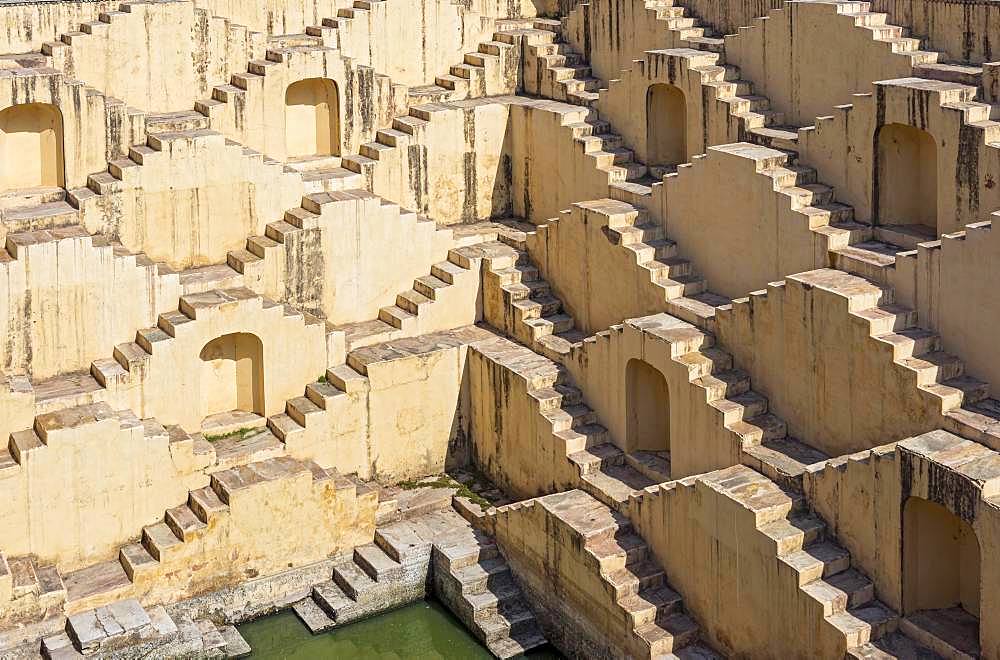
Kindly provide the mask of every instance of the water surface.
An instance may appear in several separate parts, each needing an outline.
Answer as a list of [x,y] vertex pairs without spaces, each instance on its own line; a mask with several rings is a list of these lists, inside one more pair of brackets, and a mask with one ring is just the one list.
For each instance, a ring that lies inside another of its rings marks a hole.
[[[493,656],[437,601],[421,601],[396,610],[314,636],[290,609],[285,611],[241,625],[239,631],[253,649],[250,657],[256,660],[308,660],[331,659],[370,660],[489,660]],[[532,660],[554,660],[563,656],[549,652],[531,653]]]

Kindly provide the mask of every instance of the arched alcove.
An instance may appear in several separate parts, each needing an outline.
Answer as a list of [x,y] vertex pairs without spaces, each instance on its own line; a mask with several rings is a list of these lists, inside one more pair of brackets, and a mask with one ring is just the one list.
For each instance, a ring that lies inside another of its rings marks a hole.
[[975,532],[970,524],[939,504],[917,497],[910,497],[905,503],[903,521],[903,599],[904,613],[909,614],[924,610],[943,610],[958,608],[975,617],[979,617],[980,595],[980,547]]
[[199,354],[202,361],[201,394],[202,418],[219,413],[237,410],[261,415],[265,414],[264,399],[263,347],[261,340],[255,335],[248,333],[231,333],[207,342]]
[[0,190],[10,190],[40,187],[60,187],[64,186],[63,133],[62,113],[55,105],[40,103],[31,103],[12,106],[0,112]]
[[646,98],[647,150],[647,166],[662,168],[672,168],[681,163],[687,162],[686,125],[686,102],[684,92],[676,86],[660,83],[649,85]]
[[290,85],[286,91],[285,102],[286,152],[288,158],[329,155],[340,156],[340,134],[339,95],[336,83],[330,79],[320,78],[313,78],[299,81]]
[[876,185],[877,219],[879,225],[911,225],[929,235],[937,236],[937,147],[933,136],[926,131],[904,124],[893,123],[885,125],[878,131],[876,139],[877,159]]
[[628,424],[627,429],[627,451],[670,452],[670,400],[667,382],[660,372],[642,360],[632,358],[626,366],[626,408]]

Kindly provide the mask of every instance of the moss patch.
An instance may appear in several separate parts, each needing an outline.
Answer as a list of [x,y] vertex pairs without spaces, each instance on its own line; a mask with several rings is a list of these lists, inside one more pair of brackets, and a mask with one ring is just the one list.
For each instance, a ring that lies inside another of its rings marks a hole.
[[441,476],[432,480],[410,481],[405,481],[396,485],[403,490],[411,490],[428,487],[431,488],[449,488],[458,490],[455,495],[459,497],[464,497],[477,504],[484,510],[492,506],[490,502],[470,489],[467,485],[461,483],[448,476]]
[[210,442],[237,437],[242,440],[255,434],[261,430],[260,427],[243,427],[235,430],[220,434],[204,434],[203,438]]

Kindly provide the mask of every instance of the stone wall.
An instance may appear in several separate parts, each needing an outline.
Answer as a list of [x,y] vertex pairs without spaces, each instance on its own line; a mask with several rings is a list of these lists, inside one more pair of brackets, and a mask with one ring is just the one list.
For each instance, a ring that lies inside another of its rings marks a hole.
[[[769,97],[774,109],[782,112],[786,124],[797,126],[812,125],[818,116],[830,115],[835,105],[849,103],[853,93],[868,91],[871,82],[914,75],[913,60],[908,52],[895,52],[890,42],[876,39],[877,31],[856,25],[853,15],[844,15],[846,5],[823,2],[785,2],[781,9],[770,12],[765,18],[755,19],[750,27],[726,38],[726,61],[740,68],[743,79],[753,81],[754,93]],[[824,43],[824,48],[815,48],[816,43]]]
[[[995,455],[984,447],[940,430],[812,466],[805,476],[805,492],[811,505],[827,524],[832,535],[850,551],[853,564],[872,578],[879,598],[895,610],[904,612],[907,584],[903,553],[919,550],[905,547],[904,506],[909,498],[914,497],[937,503],[972,526],[982,553],[979,586],[982,601],[979,605],[981,639],[983,658],[995,654],[998,643],[995,626],[988,623],[995,615],[995,590],[989,587],[998,579],[995,562],[989,559],[985,550],[995,542],[1000,514],[994,494],[997,482],[994,473]],[[940,576],[953,572],[952,558],[940,555]]]
[[941,333],[944,349],[963,358],[971,375],[991,383],[1000,383],[1000,367],[991,333],[1000,323],[1000,292],[995,285],[1000,267],[1000,226],[997,233],[992,231],[992,222],[968,224],[963,232],[943,235],[940,241],[919,244],[916,250],[897,255],[893,283],[897,299],[903,304],[916,310],[922,325]]
[[914,36],[926,40],[926,47],[944,52],[950,60],[980,63],[996,60],[999,48],[996,31],[1000,23],[1000,9],[994,3],[981,0],[963,0],[959,2],[944,0],[924,0],[920,2],[910,2],[906,0],[873,0],[871,10],[888,13],[891,21],[898,24],[908,26]]
[[450,0],[421,0],[418,4],[402,0],[385,0],[372,3],[367,11],[354,12],[351,18],[337,18],[339,49],[358,64],[368,66],[402,84],[413,86],[433,84],[436,77],[448,74],[450,66],[462,64],[465,52],[475,52],[480,42],[489,40],[494,30],[492,16],[482,14],[471,4],[455,3]]
[[563,519],[573,514],[560,506],[566,495],[584,495],[578,491],[554,495],[505,508],[485,523],[495,537],[520,584],[527,594],[547,636],[565,652],[578,652],[583,657],[603,658],[620,657],[638,657],[635,638],[631,634],[631,623],[617,605],[614,592],[602,578],[599,561],[584,548],[588,540]]
[[733,305],[733,310],[718,314],[718,337],[740,366],[754,377],[755,386],[772,400],[772,411],[787,421],[789,434],[803,439],[831,456],[835,456],[872,448],[893,440],[947,425],[942,398],[926,388],[902,362],[895,362],[893,344],[873,337],[879,309],[892,304],[891,294],[858,277],[831,270],[818,270],[791,276]]
[[528,235],[528,250],[541,275],[552,287],[554,295],[559,298],[579,329],[588,334],[599,332],[623,320],[657,313],[665,308],[665,289],[652,281],[650,270],[638,266],[636,253],[624,247],[624,229],[634,227],[645,213],[621,202],[609,199],[575,203],[571,209],[550,220]]
[[506,103],[489,100],[468,100],[445,105],[428,105],[393,124],[403,129],[380,133],[370,152],[375,156],[374,163],[361,169],[375,193],[444,224],[450,224],[510,216],[513,204],[511,146],[510,109]]
[[335,126],[337,135],[330,136],[333,143],[332,155],[346,155],[358,152],[362,144],[373,140],[378,129],[388,127],[396,116],[405,114],[407,107],[406,87],[368,67],[359,65],[332,48],[314,47],[283,50],[245,76],[244,88],[229,88],[223,100],[214,98],[204,103],[203,110],[209,118],[211,127],[244,146],[261,152],[272,158],[283,161],[288,158],[290,145],[304,139],[310,128],[290,117],[286,104],[286,93],[292,84],[303,81],[323,81],[332,86],[321,104],[337,108],[331,114],[331,126]]
[[66,229],[15,234],[8,238],[8,253],[13,258],[0,266],[5,275],[0,300],[5,301],[0,323],[8,340],[3,345],[3,369],[11,373],[24,373],[41,378],[86,367],[93,360],[106,355],[116,344],[132,339],[137,329],[154,325],[159,314],[176,308],[181,286],[177,274],[131,255],[117,255],[114,247],[98,236],[91,236],[78,225]]
[[79,79],[109,95],[125,101],[128,105],[150,112],[164,112],[191,108],[196,100],[210,96],[213,85],[229,82],[231,73],[245,73],[248,61],[264,57],[265,35],[196,8],[194,3],[183,0],[168,2],[126,2],[121,4],[122,11],[105,14],[105,19],[93,24],[89,32],[75,32],[79,27],[70,28],[71,36],[45,46],[52,56],[53,66],[72,78]]
[[504,490],[519,498],[531,497],[573,487],[577,478],[576,470],[566,457],[565,444],[554,440],[552,421],[545,417],[537,401],[529,393],[540,388],[551,387],[558,375],[554,364],[537,356],[509,367],[494,351],[517,350],[516,346],[499,339],[494,345],[475,345],[471,353],[469,362],[470,428],[474,464]]
[[222,134],[211,130],[149,137],[151,146],[132,151],[137,160],[115,161],[110,172],[94,178],[94,189],[81,190],[77,198],[82,222],[89,232],[107,234],[132,251],[145,253],[151,260],[168,262],[175,270],[224,262],[228,252],[243,247],[248,236],[264,234],[266,225],[281,218],[285,211],[298,205],[303,193],[299,174],[283,172],[280,164],[264,160],[259,153],[247,152],[242,146],[228,143]]
[[708,642],[723,653],[742,653],[762,658],[840,657],[847,650],[836,629],[824,619],[819,603],[800,589],[796,569],[778,558],[775,541],[759,528],[768,522],[784,517],[792,503],[776,486],[748,468],[739,466],[690,479],[662,484],[629,501],[628,517],[653,551],[674,586],[684,597],[685,605],[702,624]]
[[[976,88],[951,83],[911,78],[874,83],[872,93],[854,97],[852,104],[833,109],[832,115],[817,122],[815,130],[800,132],[799,151],[802,162],[817,169],[825,183],[837,189],[839,199],[855,208],[856,219],[877,224],[912,222],[907,217],[893,217],[892,207],[879,209],[889,191],[913,190],[914,181],[920,181],[921,198],[931,207],[927,215],[936,218],[937,234],[958,231],[967,224],[984,220],[1000,206],[1000,188],[994,183],[1000,176],[1000,150],[990,145],[1000,133],[1000,124],[989,120],[989,106],[975,101]],[[893,164],[892,172],[881,171],[879,160],[878,137],[886,126],[902,125],[924,132],[934,145],[933,153]]]
[[[0,480],[0,489],[7,504],[0,515],[0,536],[4,537],[3,552],[9,556],[32,554],[45,563],[54,563],[66,571],[118,556],[118,547],[144,526],[162,519],[163,511],[184,501],[188,491],[208,484],[208,477],[202,471],[212,456],[195,453],[191,438],[176,442],[156,420],[140,422],[131,415],[117,415],[104,403],[40,415],[33,426],[16,430],[17,441],[25,448],[20,465],[11,478]],[[32,448],[25,435],[37,434],[42,442]]]

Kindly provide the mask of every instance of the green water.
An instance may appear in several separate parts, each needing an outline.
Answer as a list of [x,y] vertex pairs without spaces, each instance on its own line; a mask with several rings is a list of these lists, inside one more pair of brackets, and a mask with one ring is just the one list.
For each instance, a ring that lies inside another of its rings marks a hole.
[[[320,659],[381,660],[489,660],[492,656],[445,608],[435,601],[421,601],[379,616],[313,636],[292,611],[288,610],[241,625],[239,631],[252,648],[251,658],[262,660],[316,660]],[[551,652],[531,653],[532,660],[554,660],[563,657]]]

